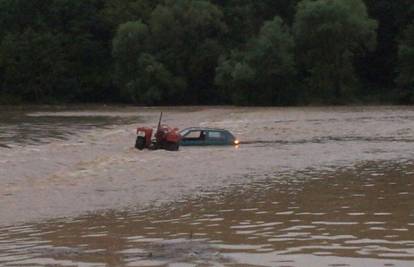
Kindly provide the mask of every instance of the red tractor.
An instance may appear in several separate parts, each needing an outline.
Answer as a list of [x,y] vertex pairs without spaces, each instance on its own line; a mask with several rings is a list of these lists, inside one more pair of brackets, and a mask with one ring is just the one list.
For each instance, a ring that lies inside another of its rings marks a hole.
[[142,150],[146,148],[153,150],[160,149],[164,149],[170,151],[179,151],[179,145],[181,140],[181,136],[178,132],[178,128],[170,128],[169,126],[161,124],[162,116],[163,114],[161,113],[157,129],[153,139],[153,129],[146,127],[141,127],[137,128],[137,136],[135,144],[135,148]]

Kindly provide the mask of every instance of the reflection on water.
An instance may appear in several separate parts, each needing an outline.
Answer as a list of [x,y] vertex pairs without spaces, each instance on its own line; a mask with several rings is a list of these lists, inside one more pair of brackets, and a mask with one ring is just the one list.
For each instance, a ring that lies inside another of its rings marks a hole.
[[295,174],[271,175],[252,184],[234,185],[224,192],[206,192],[201,198],[190,197],[177,203],[146,211],[108,211],[90,214],[72,219],[52,220],[48,222],[0,228],[0,265],[7,266],[224,266],[414,266],[414,166],[410,163],[369,162],[355,167],[323,172],[309,169]]

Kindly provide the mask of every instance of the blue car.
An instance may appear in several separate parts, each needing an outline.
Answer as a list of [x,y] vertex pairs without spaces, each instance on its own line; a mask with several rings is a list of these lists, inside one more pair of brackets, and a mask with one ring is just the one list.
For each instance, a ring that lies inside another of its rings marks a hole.
[[207,128],[188,128],[179,132],[182,137],[180,145],[183,146],[213,146],[234,145],[239,145],[240,142],[228,131],[223,129]]

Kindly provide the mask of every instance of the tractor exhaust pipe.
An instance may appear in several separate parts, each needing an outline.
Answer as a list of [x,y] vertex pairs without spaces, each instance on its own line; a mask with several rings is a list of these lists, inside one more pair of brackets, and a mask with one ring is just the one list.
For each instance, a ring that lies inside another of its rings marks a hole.
[[163,112],[161,112],[158,125],[157,129],[157,133],[160,129],[161,127],[162,118],[163,116]]

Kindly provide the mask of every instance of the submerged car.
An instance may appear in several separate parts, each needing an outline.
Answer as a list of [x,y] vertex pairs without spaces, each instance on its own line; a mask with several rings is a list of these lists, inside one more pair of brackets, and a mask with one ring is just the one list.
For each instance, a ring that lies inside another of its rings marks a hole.
[[180,131],[181,139],[180,145],[185,146],[209,146],[230,145],[238,145],[241,143],[235,137],[235,136],[228,131],[223,129],[207,128],[198,128],[188,128]]

